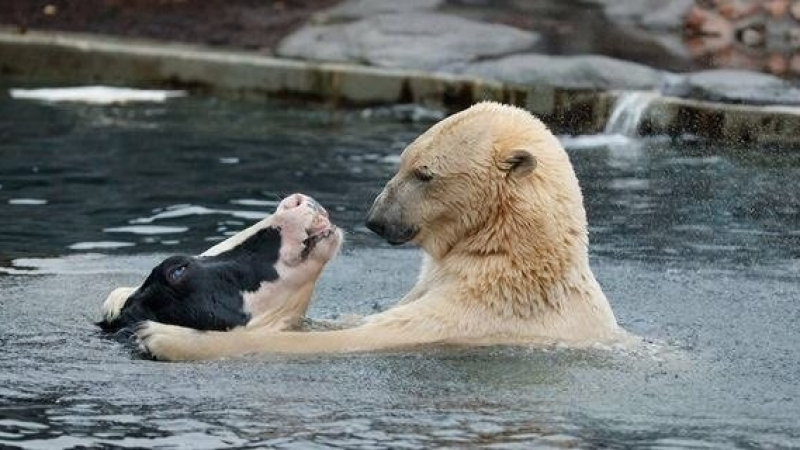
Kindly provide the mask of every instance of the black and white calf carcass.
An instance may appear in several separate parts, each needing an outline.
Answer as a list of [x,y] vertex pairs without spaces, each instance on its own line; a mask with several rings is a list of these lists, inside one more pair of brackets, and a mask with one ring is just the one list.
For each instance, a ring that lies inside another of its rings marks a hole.
[[284,199],[278,206],[274,214],[209,249],[198,256],[171,256],[155,267],[141,285],[135,288],[118,288],[109,295],[102,307],[103,318],[98,324],[102,330],[126,339],[140,322],[149,321],[178,325],[195,329],[224,331],[238,327],[268,327],[278,331],[298,325],[307,310],[315,282],[325,265],[336,253],[342,241],[342,232],[330,222],[327,211],[312,198],[301,194],[294,194]]

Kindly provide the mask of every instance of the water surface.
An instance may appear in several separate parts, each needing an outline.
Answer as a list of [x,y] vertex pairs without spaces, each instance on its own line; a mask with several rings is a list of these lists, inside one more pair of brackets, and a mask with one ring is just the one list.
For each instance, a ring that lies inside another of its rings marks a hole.
[[116,286],[137,284],[153,265],[170,252],[196,253],[269,213],[281,195],[301,190],[318,198],[349,232],[345,249],[323,274],[310,315],[331,318],[351,313],[365,314],[391,306],[414,282],[420,256],[416,249],[387,247],[360,224],[373,197],[395,169],[399,151],[430,124],[397,120],[394,115],[309,109],[283,104],[240,103],[189,97],[161,105],[111,106],[55,105],[0,99],[0,410],[0,446],[39,448],[91,446],[212,448],[227,447],[321,448],[326,447],[416,448],[481,446],[502,447],[794,448],[800,446],[800,355],[798,275],[800,264],[800,149],[725,149],[707,143],[647,141],[564,139],[582,184],[591,226],[592,264],[623,326],[655,343],[634,351],[492,348],[371,355],[265,357],[194,363],[156,363],[133,358],[124,347],[99,337],[91,326],[104,296]]

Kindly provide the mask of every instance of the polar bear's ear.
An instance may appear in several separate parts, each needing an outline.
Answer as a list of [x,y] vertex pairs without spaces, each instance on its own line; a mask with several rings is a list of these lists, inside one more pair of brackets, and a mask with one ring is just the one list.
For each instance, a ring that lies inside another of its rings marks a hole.
[[515,149],[503,155],[501,160],[499,162],[500,169],[506,172],[510,176],[520,177],[528,175],[536,168],[537,164],[536,157],[527,150],[519,149]]

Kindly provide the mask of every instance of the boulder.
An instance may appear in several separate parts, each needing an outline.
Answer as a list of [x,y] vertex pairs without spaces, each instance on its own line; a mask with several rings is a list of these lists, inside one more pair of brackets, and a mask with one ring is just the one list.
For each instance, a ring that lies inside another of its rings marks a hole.
[[529,85],[545,85],[565,88],[602,90],[619,89],[642,90],[659,88],[664,78],[664,73],[646,66],[602,56],[589,55],[585,56],[553,56],[537,54],[526,54],[505,57],[500,59],[469,64],[462,73],[509,83]]
[[414,12],[372,16],[348,23],[321,25],[307,25],[283,40],[276,51],[279,56],[309,60],[357,63],[383,67],[414,69],[436,71],[444,67],[530,50],[540,39],[537,34],[502,25],[479,22],[439,13],[427,13]]
[[639,24],[644,28],[650,30],[680,31],[685,23],[685,19],[695,2],[694,0],[671,0],[669,1],[659,2],[658,7],[644,13],[639,20]]
[[590,2],[596,4],[602,8],[605,15],[614,22],[642,27],[649,30],[680,31],[686,16],[694,4],[696,0],[590,0]]
[[673,96],[731,103],[764,104],[781,104],[796,105],[800,104],[800,90],[786,81],[771,75],[743,70],[720,69],[691,73],[667,84],[664,89],[664,94]]
[[437,9],[445,0],[405,0],[401,1],[391,0],[349,0],[340,4],[325,11],[322,16],[333,21],[350,20],[382,14],[390,14],[429,11]]

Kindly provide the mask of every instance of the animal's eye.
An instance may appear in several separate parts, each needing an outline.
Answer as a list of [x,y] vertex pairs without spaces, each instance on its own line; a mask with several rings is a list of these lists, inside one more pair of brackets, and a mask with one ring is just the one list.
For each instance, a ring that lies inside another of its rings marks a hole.
[[426,166],[422,166],[417,168],[412,172],[412,176],[418,181],[427,182],[434,180],[434,175],[432,171]]
[[187,264],[183,264],[172,268],[168,271],[168,277],[170,282],[176,282],[180,280],[186,272],[187,268]]

